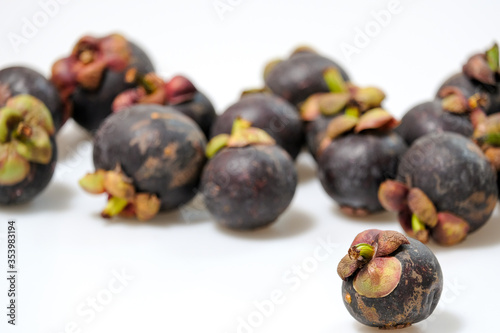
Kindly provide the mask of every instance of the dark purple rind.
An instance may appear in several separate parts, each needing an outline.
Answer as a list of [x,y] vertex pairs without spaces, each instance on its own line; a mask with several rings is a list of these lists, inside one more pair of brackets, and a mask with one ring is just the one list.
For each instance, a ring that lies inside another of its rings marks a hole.
[[439,87],[436,97],[439,98],[439,92],[445,87],[455,87],[459,88],[466,98],[470,98],[472,96],[477,93],[482,93],[486,95],[486,104],[484,108],[485,112],[489,114],[500,112],[500,82],[495,86],[490,86],[484,85],[477,81],[469,78],[461,72],[456,74],[455,74],[449,78]]
[[63,123],[63,105],[58,92],[55,86],[41,74],[32,69],[24,67],[17,66],[15,67],[11,67],[0,70],[0,84],[4,84],[8,86],[12,97],[21,94],[28,94],[37,98],[44,103],[51,113],[55,129],[58,131],[61,127]]
[[497,202],[498,192],[496,184],[496,174],[491,165],[478,146],[468,139],[455,133],[446,132],[427,135],[417,140],[403,156],[399,166],[397,180],[403,182],[410,187],[416,187],[422,190],[434,204],[438,212],[446,211],[456,215],[469,223],[471,232],[476,230],[487,222],[490,217]]
[[335,62],[318,54],[310,52],[300,52],[274,66],[265,79],[266,86],[275,94],[287,100],[296,106],[313,94],[321,92],[329,92],[329,89],[323,77],[323,72],[329,68],[337,68],[346,82],[349,78],[345,71]]
[[469,114],[455,114],[444,111],[440,100],[425,102],[417,105],[408,111],[403,117],[399,125],[395,130],[400,135],[404,138],[409,146],[417,139],[427,134],[446,131],[458,133],[466,137],[471,137],[474,130]]
[[218,223],[231,229],[248,230],[259,228],[274,222],[278,217],[289,205],[294,195],[297,183],[297,174],[292,159],[283,149],[276,145],[267,146],[263,145],[255,145],[241,148],[226,148],[215,155],[207,164],[203,172],[200,188],[207,208]]
[[213,105],[207,97],[207,96],[200,92],[196,92],[193,99],[191,101],[175,105],[171,105],[177,110],[194,120],[202,130],[206,137],[208,138],[210,134],[210,130],[213,124],[217,118],[217,115]]
[[261,128],[267,132],[271,137],[275,139],[277,144],[284,148],[294,160],[300,152],[302,145],[304,136],[302,122],[295,107],[280,97],[265,93],[255,93],[243,97],[239,101],[228,108],[223,114],[219,116],[212,128],[211,137],[224,133],[230,134],[235,118],[240,117],[251,122],[253,127]]
[[379,298],[368,298],[357,294],[353,286],[353,281],[356,274],[349,277],[342,285],[342,294],[346,308],[355,319],[368,326],[387,328],[404,327],[421,321],[430,316],[438,304],[443,288],[443,277],[440,265],[436,257],[425,245],[418,241],[410,238],[410,244],[402,244],[391,256],[395,257],[401,262],[402,268],[401,280],[398,285],[389,295]]
[[351,134],[334,140],[323,152],[318,160],[318,175],[322,185],[328,195],[340,205],[375,212],[383,210],[378,199],[378,189],[383,180],[395,178],[400,158],[407,149],[403,139],[395,133],[387,134],[374,134],[364,133],[362,134]]
[[[203,134],[194,121],[171,107],[145,104],[130,107],[114,114],[105,120],[97,132],[94,141],[93,161],[96,169],[114,170],[116,166],[120,165],[125,174],[132,179],[137,191],[156,194],[161,201],[161,210],[170,210],[188,202],[195,195],[202,169],[205,162],[204,152],[206,140]],[[169,151],[165,153],[166,147],[173,147]],[[154,120],[156,112],[160,117]]]
[[50,138],[52,149],[52,160],[47,164],[30,163],[30,171],[24,180],[19,183],[9,186],[4,186],[0,185],[0,205],[7,205],[22,204],[30,201],[38,195],[46,188],[53,176],[57,160],[57,146],[54,137]]
[[139,73],[144,75],[154,71],[154,67],[145,53],[137,46],[133,43],[129,42],[132,52],[132,60],[129,66],[123,71],[119,72],[110,70],[106,70],[103,75],[99,88],[96,90],[87,90],[77,86],[71,97],[73,105],[73,119],[80,125],[92,133],[96,131],[105,118],[112,113],[112,104],[117,95],[126,90],[135,87],[137,84],[125,82],[125,73],[130,68],[136,68]]

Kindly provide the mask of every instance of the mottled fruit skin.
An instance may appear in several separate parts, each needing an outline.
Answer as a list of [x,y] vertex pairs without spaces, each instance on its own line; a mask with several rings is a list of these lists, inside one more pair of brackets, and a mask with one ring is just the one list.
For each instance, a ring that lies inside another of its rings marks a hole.
[[9,186],[4,186],[0,185],[0,204],[5,205],[22,204],[30,201],[42,192],[46,188],[53,176],[57,160],[57,146],[54,137],[51,138],[52,150],[52,159],[48,164],[30,163],[30,171],[26,178],[19,183]]
[[[42,75],[33,69],[17,66],[15,67],[11,67],[0,70],[0,91],[2,85],[6,85],[9,91],[10,97],[22,94],[28,94],[37,98],[45,104],[51,113],[56,131],[60,129],[66,119],[64,119],[63,112],[63,105],[56,87]],[[2,101],[1,90],[0,93],[0,106],[1,108]]]
[[300,52],[277,64],[269,73],[265,79],[266,86],[275,94],[287,100],[296,106],[313,94],[321,92],[330,92],[329,88],[323,78],[323,72],[329,68],[337,68],[346,82],[349,78],[345,71],[335,62],[318,54],[310,52]]
[[417,139],[427,134],[446,131],[460,134],[466,137],[471,137],[474,130],[469,114],[454,114],[443,110],[440,99],[419,104],[408,111],[403,117],[400,124],[395,130],[400,135],[404,138],[409,146]]
[[500,82],[495,86],[486,86],[475,80],[472,80],[462,73],[455,74],[449,78],[442,84],[438,90],[436,97],[439,97],[439,91],[445,87],[455,87],[459,88],[466,98],[470,98],[472,96],[477,93],[481,93],[485,94],[487,100],[484,109],[487,114],[490,114],[500,112]]
[[190,101],[175,105],[172,105],[175,109],[189,117],[195,121],[201,129],[207,138],[208,138],[210,134],[210,130],[217,117],[217,115],[213,105],[207,97],[207,96],[200,92],[196,92],[193,99]]
[[497,201],[498,192],[496,184],[496,174],[491,165],[477,145],[470,140],[460,135],[448,132],[427,135],[417,140],[403,156],[399,165],[397,179],[410,187],[420,188],[430,199],[434,204],[438,212],[446,211],[456,215],[469,223],[471,232],[476,230],[487,222],[492,213]]
[[268,225],[277,219],[280,214],[288,207],[294,195],[297,183],[297,174],[293,162],[288,154],[283,149],[276,145],[267,146],[261,145],[256,145],[239,148],[225,148],[215,155],[207,164],[203,172],[201,184],[201,189],[207,208],[219,224],[232,229],[245,230],[255,229]]
[[121,167],[125,174],[132,179],[137,191],[156,194],[161,201],[161,210],[170,210],[187,202],[195,195],[202,169],[205,162],[204,152],[206,140],[198,126],[189,118],[170,107],[155,105],[143,104],[130,107],[112,115],[104,121],[96,134],[93,155],[94,164],[96,169],[114,170],[117,166]]
[[240,117],[251,122],[253,127],[261,128],[277,141],[275,142],[286,150],[294,160],[300,152],[303,140],[303,124],[295,107],[283,99],[270,94],[260,93],[256,93],[242,97],[242,99],[228,108],[216,121],[213,126],[211,133],[212,137],[224,133],[231,134],[232,125],[235,119]]
[[358,294],[352,285],[356,274],[349,277],[342,285],[342,295],[346,308],[354,318],[365,325],[384,328],[404,327],[421,321],[430,316],[438,304],[443,288],[443,277],[440,265],[434,254],[423,244],[417,240],[409,238],[410,244],[403,244],[389,256],[395,257],[401,262],[402,272],[399,284],[389,295],[379,298],[369,298]]
[[154,67],[145,53],[137,46],[129,41],[133,59],[129,66],[123,71],[119,71],[106,70],[103,75],[99,88],[96,90],[87,90],[77,86],[71,97],[73,104],[73,119],[80,125],[92,133],[96,131],[104,119],[112,113],[112,104],[117,95],[126,90],[134,87],[136,85],[125,82],[125,73],[130,68],[136,68],[139,73],[145,74],[154,71]]
[[383,210],[378,200],[378,187],[384,180],[395,178],[400,158],[408,148],[401,137],[395,133],[385,134],[375,134],[363,133],[361,134],[350,134],[334,140],[322,153],[318,160],[318,175],[322,185],[328,195],[334,199],[339,205],[364,210],[371,213]]

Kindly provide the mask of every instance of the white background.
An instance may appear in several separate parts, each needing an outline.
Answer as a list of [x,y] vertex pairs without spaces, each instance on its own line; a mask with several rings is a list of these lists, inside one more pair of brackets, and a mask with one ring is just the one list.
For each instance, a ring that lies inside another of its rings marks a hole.
[[[356,234],[367,228],[400,229],[393,214],[385,213],[361,219],[343,217],[315,178],[315,165],[305,152],[298,159],[300,183],[291,207],[271,228],[252,233],[234,233],[218,228],[196,202],[176,212],[162,214],[149,223],[117,219],[108,222],[98,216],[106,198],[84,194],[76,182],[84,173],[92,170],[90,138],[71,122],[59,134],[60,160],[55,179],[43,194],[28,205],[0,208],[0,316],[0,331],[48,333],[75,332],[207,332],[228,333],[237,332],[241,320],[255,324],[239,332],[376,332],[354,321],[344,307],[340,293],[341,281],[336,272],[336,266]],[[498,18],[500,3],[492,0],[460,1],[400,0],[399,13],[352,57],[346,57],[341,50],[342,43],[354,44],[357,29],[365,29],[374,19],[371,12],[386,9],[390,1],[221,0],[233,8],[219,16],[211,0],[171,1],[68,1],[16,50],[8,39],[9,33],[22,34],[23,18],[31,21],[42,9],[37,1],[2,0],[0,6],[0,67],[17,64],[28,65],[48,75],[52,63],[59,57],[69,53],[74,42],[86,32],[100,35],[117,31],[125,34],[148,51],[160,73],[165,76],[182,73],[190,77],[200,89],[209,95],[220,112],[236,101],[241,90],[262,85],[261,73],[266,60],[286,56],[297,45],[308,44],[342,64],[359,85],[376,84],[387,92],[386,109],[400,116],[416,103],[431,98],[442,81],[458,70],[471,53],[484,50],[500,37]],[[496,212],[491,221],[461,244],[450,249],[430,244],[440,260],[445,278],[445,291],[435,314],[425,322],[413,326],[404,332],[486,332],[495,327],[498,315],[498,252],[500,248],[500,218]],[[17,219],[19,252],[18,325],[14,329],[7,324],[5,305],[7,301],[5,233],[8,219]],[[86,304],[91,297],[110,295],[106,291],[116,272],[125,271],[134,278],[92,317]],[[277,290],[283,291],[282,302],[265,316],[259,315],[254,302],[268,301]],[[292,266],[308,265],[309,274],[292,280]],[[334,243],[331,253],[316,251],[320,245],[329,241]],[[327,257],[319,263],[314,257],[315,252]],[[78,314],[78,309],[87,310],[87,315]],[[79,326],[72,331],[72,322]]]

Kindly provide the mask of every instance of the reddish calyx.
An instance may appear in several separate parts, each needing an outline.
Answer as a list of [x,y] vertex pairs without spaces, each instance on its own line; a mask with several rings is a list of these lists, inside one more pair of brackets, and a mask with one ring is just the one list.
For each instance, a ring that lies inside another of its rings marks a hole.
[[375,87],[366,87],[362,88],[345,81],[337,68],[329,68],[324,73],[324,79],[329,88],[330,92],[313,94],[309,98],[305,100],[300,109],[301,118],[305,121],[313,121],[321,115],[328,116],[333,116],[340,113],[345,110],[350,110],[351,113],[361,114],[366,111],[371,109],[380,107],[382,102],[385,98],[385,94],[379,89]]
[[401,182],[393,180],[387,180],[380,185],[378,195],[380,203],[386,210],[397,212],[399,221],[405,232],[411,237],[415,238],[426,244],[431,236],[435,241],[442,245],[454,245],[464,240],[468,233],[470,228],[468,223],[460,217],[448,212],[438,212],[434,204],[424,192],[418,188],[410,188],[405,184]]
[[368,298],[378,298],[388,296],[397,286],[401,278],[402,270],[401,262],[395,257],[390,257],[402,244],[409,244],[408,239],[400,233],[395,231],[383,231],[375,229],[369,229],[357,235],[350,247],[347,255],[343,257],[338,266],[337,271],[340,277],[345,280],[355,274],[353,281],[353,286],[357,293]]
[[131,179],[126,176],[119,167],[115,170],[111,171],[100,169],[93,173],[89,173],[79,180],[80,186],[86,191],[93,194],[100,194],[104,193],[108,194],[108,202],[101,214],[102,217],[109,218],[118,215],[126,217],[137,217],[138,220],[145,221],[154,217],[159,211],[161,204],[160,200],[155,194],[145,193],[137,193]]
[[266,132],[259,128],[251,127],[251,122],[241,118],[237,118],[233,124],[231,134],[220,134],[212,138],[208,143],[206,149],[206,157],[211,158],[217,154],[222,149],[227,147],[230,148],[245,147],[251,145],[272,145],[276,144],[275,140]]
[[323,139],[318,150],[318,155],[320,155],[333,140],[345,134],[353,132],[354,133],[360,133],[367,130],[376,130],[380,132],[385,132],[391,130],[396,127],[399,123],[389,112],[381,108],[375,108],[365,112],[365,113],[360,116],[356,110],[347,109],[345,114],[337,116],[330,121],[327,128],[325,137]]
[[117,34],[113,34],[102,38],[97,38],[90,36],[85,36],[78,41],[73,50],[70,56],[59,60],[52,66],[52,75],[51,80],[57,88],[65,105],[65,120],[69,117],[72,107],[71,108],[70,97],[77,86],[81,87],[87,90],[94,90],[98,88],[106,70],[121,71],[125,70],[130,63],[132,57],[131,50],[127,41],[123,36]]
[[47,164],[52,160],[53,149],[50,137],[54,134],[55,130],[50,112],[43,102],[32,96],[28,95],[18,95],[7,100],[5,106],[0,109],[0,186],[9,186],[14,185],[24,180],[30,172],[31,167],[30,163]]
[[478,81],[483,84],[490,85],[496,85],[499,79],[500,74],[499,61],[499,49],[496,43],[488,50],[482,54],[477,54],[472,56],[463,67],[463,73],[470,78]]
[[186,77],[178,75],[173,77],[170,81],[166,82],[154,73],[149,73],[145,75],[140,74],[134,69],[127,71],[126,78],[127,82],[134,82],[138,87],[127,90],[116,97],[112,106],[113,112],[117,112],[127,107],[137,104],[177,105],[187,102],[192,101],[197,91],[196,87]]

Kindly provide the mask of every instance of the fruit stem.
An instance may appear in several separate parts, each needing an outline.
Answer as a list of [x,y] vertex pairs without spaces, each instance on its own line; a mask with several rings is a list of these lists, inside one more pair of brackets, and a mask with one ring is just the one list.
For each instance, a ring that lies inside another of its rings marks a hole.
[[145,89],[146,93],[149,95],[153,93],[156,89],[155,85],[150,82],[146,79],[146,75],[144,75],[138,72],[136,68],[130,68],[126,73],[126,81],[130,83],[134,82],[135,83]]
[[351,116],[357,118],[359,118],[360,114],[359,109],[356,107],[347,107],[345,111],[345,115]]
[[494,72],[498,71],[499,67],[499,51],[498,44],[495,43],[492,48],[486,51],[486,58],[489,66],[493,72]]
[[117,215],[122,211],[124,210],[128,203],[128,200],[122,198],[114,197],[110,197],[105,208],[104,209],[101,214],[101,216],[105,218],[109,218]]
[[235,119],[232,126],[231,135],[237,134],[239,132],[245,129],[247,129],[251,127],[251,122],[248,121],[239,117],[236,119]]
[[361,257],[366,261],[367,261],[371,260],[375,252],[373,246],[370,245],[366,243],[359,243],[359,244],[352,246],[350,251],[349,252],[350,257],[353,259],[359,259],[359,257]]
[[477,141],[482,144],[484,144],[485,143],[493,146],[498,147],[500,146],[500,133],[489,133],[478,138]]
[[219,151],[223,148],[227,146],[230,136],[227,134],[222,133],[216,136],[211,139],[208,143],[206,147],[206,157],[208,158],[212,158]]
[[412,217],[411,222],[412,230],[413,230],[415,234],[420,231],[426,230],[426,227],[424,223],[420,221],[420,219],[415,215],[417,214],[413,214]]
[[329,88],[330,92],[335,93],[347,92],[348,90],[344,80],[338,69],[332,67],[325,70],[324,74],[323,72],[323,77],[326,83]]

